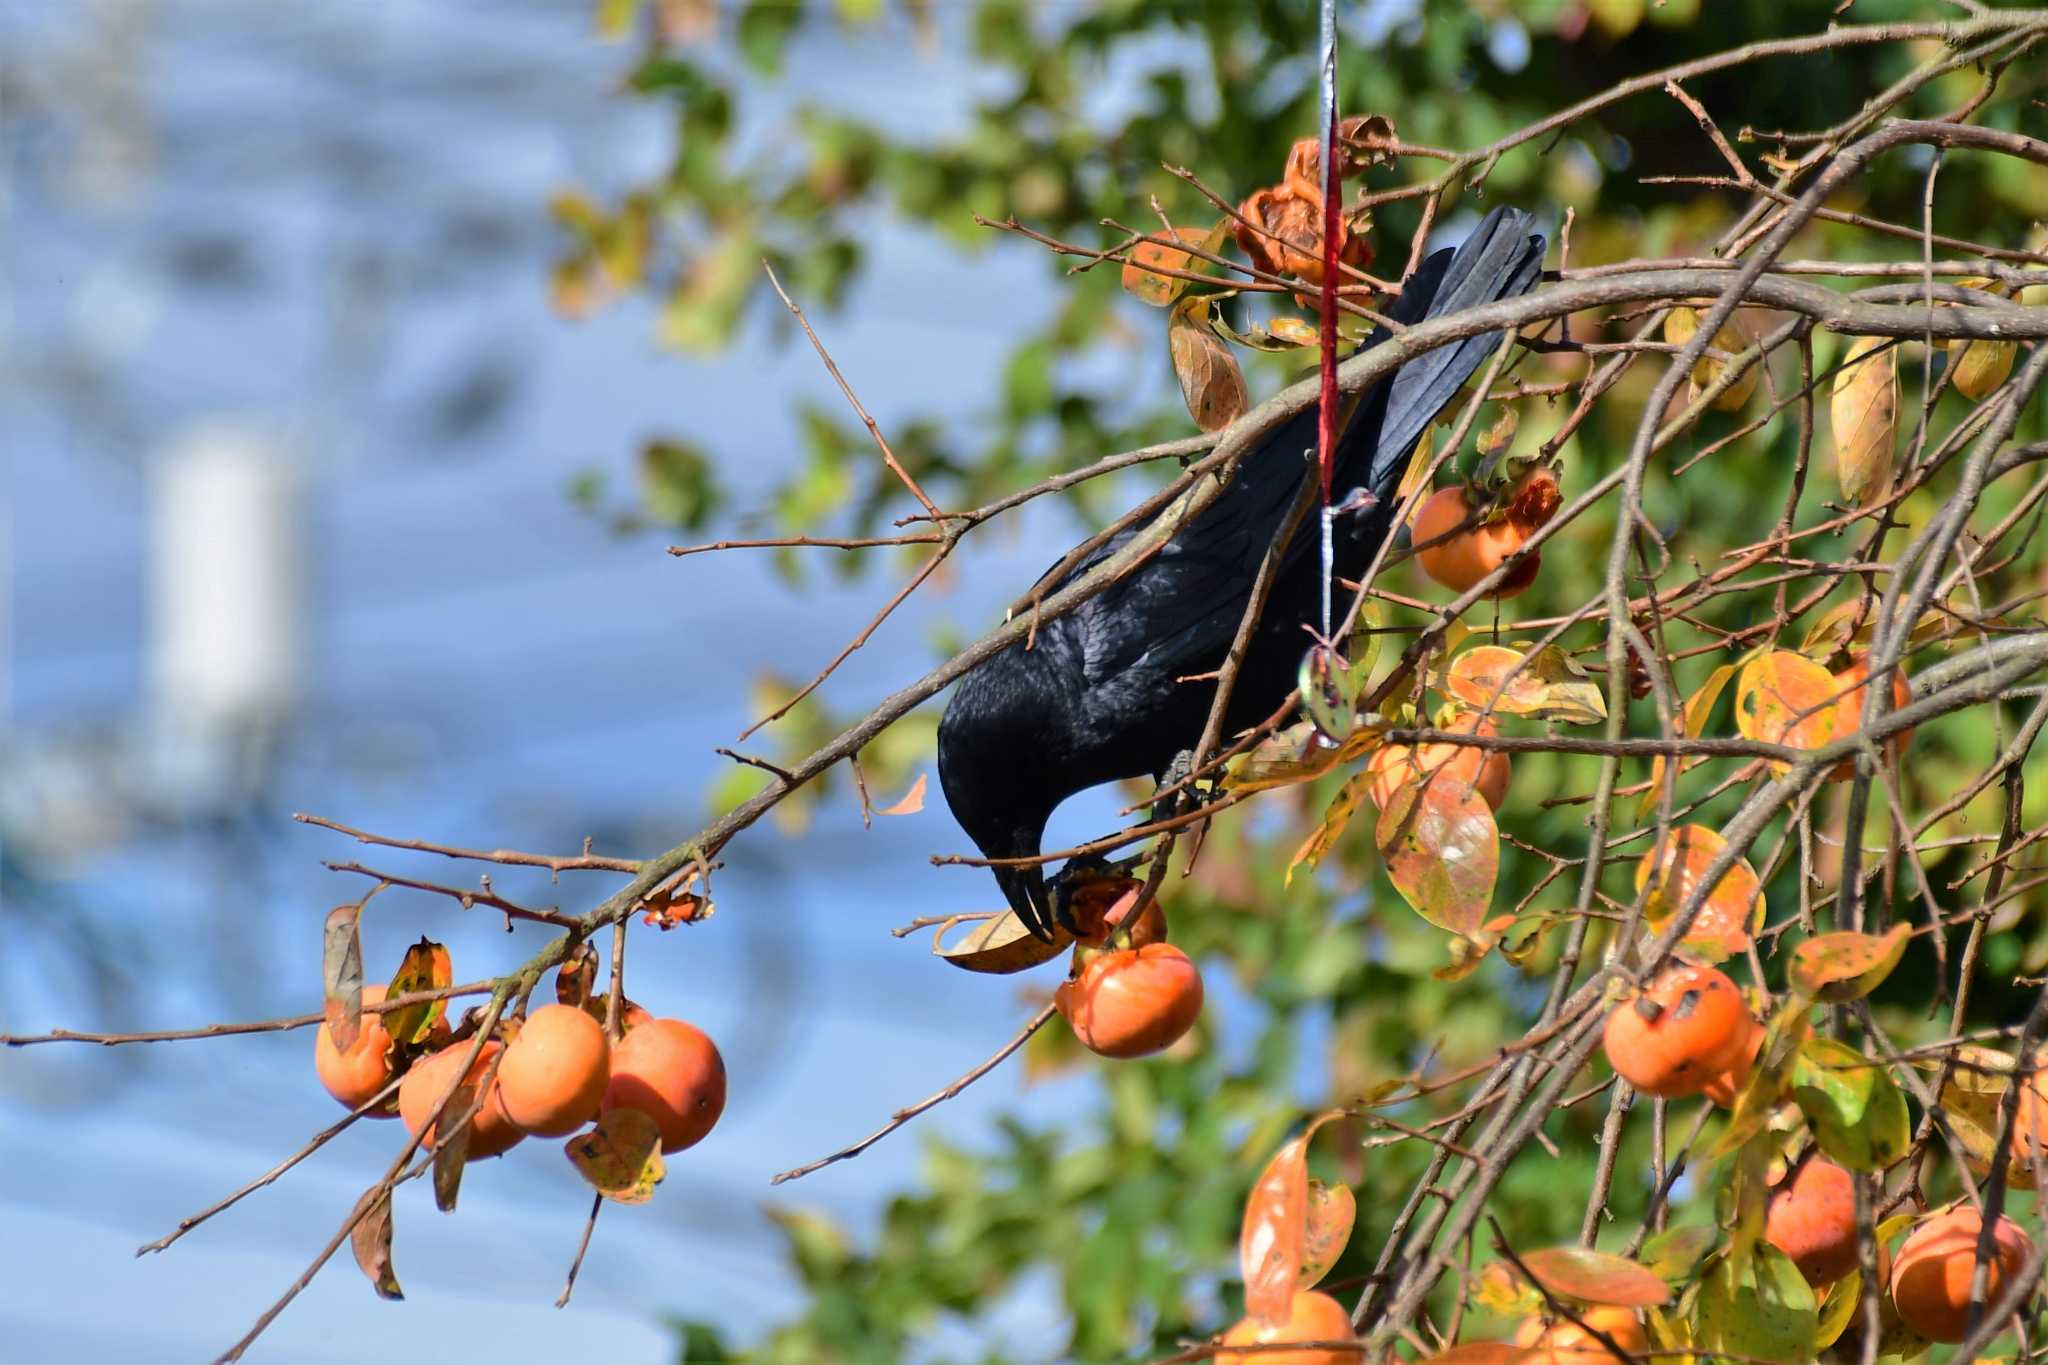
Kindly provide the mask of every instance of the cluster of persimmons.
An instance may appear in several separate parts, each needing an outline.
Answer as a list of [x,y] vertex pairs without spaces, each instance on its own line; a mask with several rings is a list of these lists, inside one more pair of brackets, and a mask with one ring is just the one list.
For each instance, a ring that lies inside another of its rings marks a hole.
[[[474,1046],[475,1018],[456,1029],[436,1018],[418,1047],[400,1047],[386,1027],[384,1014],[365,1011],[354,1043],[340,1049],[328,1024],[321,1024],[315,1043],[315,1067],[322,1085],[339,1103],[373,1118],[399,1118],[431,1148],[439,1141],[429,1126],[443,1097],[460,1084],[477,1096],[467,1132],[466,1160],[498,1156],[530,1136],[564,1137],[616,1110],[634,1109],[653,1121],[663,1153],[678,1152],[702,1140],[719,1120],[726,1100],[726,1073],[718,1048],[703,1032],[682,1019],[658,1018],[630,1001],[622,1002],[622,1035],[614,1041],[605,1032],[606,999],[599,995],[578,1003],[555,1002],[500,1021],[479,1049]],[[366,984],[361,995],[366,1007],[383,1004],[387,988]],[[446,1108],[459,1121],[461,1111],[453,1101]]]

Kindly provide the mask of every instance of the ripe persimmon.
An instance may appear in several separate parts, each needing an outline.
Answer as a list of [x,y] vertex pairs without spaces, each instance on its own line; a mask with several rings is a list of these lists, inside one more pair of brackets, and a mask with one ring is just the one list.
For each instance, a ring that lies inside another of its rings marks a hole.
[[1766,1030],[1762,1024],[1747,1016],[1748,1040],[1737,1056],[1737,1060],[1703,1086],[1700,1093],[1713,1103],[1724,1108],[1733,1108],[1738,1096],[1748,1081],[1765,1040]]
[[1614,1007],[1604,1027],[1604,1049],[1612,1069],[1643,1092],[1667,1099],[1698,1094],[1721,1074],[1743,1062],[1754,1024],[1733,981],[1715,968],[1681,964],[1662,973],[1637,996]]
[[1188,1032],[1201,1012],[1204,994],[1200,973],[1184,952],[1168,943],[1102,953],[1082,966],[1078,976],[1060,984],[1054,1002],[1083,1045],[1100,1055],[1117,1058],[1134,1058],[1164,1050]]
[[723,1059],[714,1043],[699,1029],[680,1019],[656,1018],[637,1023],[612,1049],[610,1079],[601,1099],[601,1112],[630,1107],[653,1118],[661,1132],[663,1153],[673,1153],[697,1144],[718,1122],[726,1102],[727,1080]]
[[596,1117],[610,1075],[610,1049],[601,1026],[584,1008],[556,1003],[532,1011],[508,1047],[497,1076],[497,1090],[505,1113],[526,1133],[542,1136],[564,1136]]
[[[1539,1318],[1526,1319],[1516,1331],[1515,1343],[1528,1351],[1521,1359],[1529,1365],[1592,1365],[1624,1359],[1585,1327],[1567,1318],[1549,1322]],[[1602,1333],[1631,1357],[1648,1352],[1649,1344],[1646,1331],[1633,1310],[1615,1306],[1589,1306],[1578,1314],[1588,1326]]]
[[2030,1073],[2022,1079],[2016,1078],[2014,1083],[2021,1086],[2015,1121],[2013,1144],[2015,1159],[2030,1164],[2038,1156],[2048,1156],[2048,1050],[2038,1054]]
[[[1847,667],[1834,677],[1837,689],[1848,687],[1835,702],[1832,737],[1839,740],[1861,730],[1869,670],[1869,660],[1866,651],[1852,655]],[[1901,670],[1894,670],[1891,676],[1891,709],[1896,710],[1913,701],[1912,691]],[[1888,760],[1896,767],[1914,732],[1909,728],[1896,734],[1885,743]],[[1855,769],[1854,759],[1846,759],[1829,772],[1827,781],[1842,781],[1852,777]]]
[[[399,1112],[410,1132],[417,1134],[425,1127],[442,1095],[453,1082],[473,1043],[466,1038],[418,1061],[407,1072],[399,1088]],[[505,1113],[497,1080],[494,1076],[468,1130],[467,1160],[475,1160],[500,1155],[527,1136]],[[505,1045],[494,1039],[487,1041],[464,1076],[464,1084],[479,1084],[491,1063]],[[428,1129],[424,1141],[430,1148],[436,1141],[434,1129]]]
[[[1434,581],[1457,592],[1467,591],[1495,570],[1554,515],[1561,501],[1555,473],[1546,466],[1535,466],[1509,488],[1506,513],[1495,520],[1465,525],[1479,509],[1462,485],[1439,490],[1421,504],[1410,526],[1419,566]],[[1489,596],[1503,601],[1529,588],[1540,569],[1540,552],[1531,552],[1494,587]]]
[[[1084,945],[1098,945],[1107,941],[1129,916],[1143,887],[1141,879],[1125,877],[1106,877],[1080,885],[1071,893],[1070,910],[1077,928],[1076,939]],[[1136,948],[1167,939],[1167,921],[1158,900],[1149,898],[1128,932],[1127,945]]]
[[[368,1102],[392,1080],[394,1042],[383,1023],[382,1014],[362,1013],[356,1042],[345,1052],[336,1046],[330,1030],[324,1022],[318,1027],[315,1045],[315,1070],[326,1091],[351,1111]],[[380,1004],[386,997],[386,986],[366,984],[362,989],[362,1005]],[[395,1118],[398,1109],[389,1102],[365,1113],[368,1118]]]
[[1831,1283],[1858,1267],[1859,1255],[1853,1177],[1841,1167],[1817,1156],[1810,1156],[1773,1188],[1766,1205],[1765,1239],[1789,1257],[1809,1284],[1817,1288]]
[[[1231,1326],[1222,1339],[1222,1346],[1259,1346],[1306,1342],[1340,1342],[1354,1339],[1348,1310],[1328,1294],[1308,1289],[1294,1294],[1286,1323],[1270,1324],[1248,1317]],[[1333,1347],[1311,1347],[1299,1350],[1218,1351],[1213,1359],[1233,1365],[1352,1365],[1362,1357],[1358,1351]]]
[[[1949,1343],[1961,1341],[1966,1333],[1977,1242],[1982,1228],[1982,1215],[1974,1207],[1964,1204],[1918,1223],[1899,1249],[1889,1281],[1892,1301],[1903,1323],[1928,1340]],[[2033,1242],[2015,1223],[2001,1215],[1993,1230],[1994,1248],[1987,1269],[1984,1304],[1992,1304],[2033,1253]]]
[[[1504,800],[1511,775],[1510,761],[1506,752],[1448,743],[1438,743],[1419,746],[1384,744],[1374,751],[1367,764],[1369,797],[1377,808],[1384,809],[1404,789],[1418,787],[1425,781],[1459,793],[1469,785],[1497,812]],[[1499,733],[1492,720],[1476,712],[1462,712],[1454,717],[1447,717],[1440,728],[1491,738]]]

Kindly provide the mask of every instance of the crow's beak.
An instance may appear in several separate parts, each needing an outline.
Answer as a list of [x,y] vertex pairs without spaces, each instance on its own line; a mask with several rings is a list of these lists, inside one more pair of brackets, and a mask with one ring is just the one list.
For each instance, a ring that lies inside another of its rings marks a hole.
[[1050,942],[1054,938],[1051,906],[1042,867],[999,867],[992,870],[1011,907],[1028,929],[1040,940]]

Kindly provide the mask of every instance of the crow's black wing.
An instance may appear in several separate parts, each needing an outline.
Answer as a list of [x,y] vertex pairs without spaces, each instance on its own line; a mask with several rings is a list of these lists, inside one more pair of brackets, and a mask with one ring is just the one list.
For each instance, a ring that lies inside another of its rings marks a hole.
[[[1213,668],[1236,633],[1257,567],[1313,466],[1317,413],[1309,407],[1270,434],[1247,458],[1221,496],[1146,563],[1065,618],[1078,637],[1086,684],[1092,688],[1128,672],[1171,677]],[[1378,497],[1387,498],[1422,430],[1497,344],[1493,336],[1481,336],[1438,349],[1407,363],[1365,396],[1340,441],[1336,486],[1340,494],[1364,481]],[[1388,313],[1404,324],[1527,290],[1540,266],[1543,239],[1528,235],[1529,216],[1498,208],[1463,246],[1436,252],[1423,264]],[[1319,539],[1309,517],[1288,544],[1279,569],[1283,576],[1296,572]],[[1134,529],[1116,537],[1071,569],[1060,585],[1075,580],[1123,547],[1138,532]],[[1390,335],[1380,328],[1370,340],[1375,345]]]

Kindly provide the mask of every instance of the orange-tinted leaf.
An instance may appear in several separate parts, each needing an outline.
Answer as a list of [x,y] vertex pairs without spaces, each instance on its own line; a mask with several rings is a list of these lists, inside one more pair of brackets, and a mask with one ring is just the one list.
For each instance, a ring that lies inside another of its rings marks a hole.
[[1671,1302],[1671,1291],[1663,1279],[1649,1268],[1617,1255],[1580,1247],[1555,1247],[1521,1254],[1520,1258],[1530,1277],[1550,1294],[1587,1303],[1628,1307],[1648,1307]]
[[[1725,687],[1737,670],[1734,664],[1725,664],[1716,668],[1684,704],[1682,711],[1682,738],[1698,738],[1703,734],[1706,722]],[[1653,762],[1649,786],[1639,801],[1637,814],[1639,819],[1655,808],[1668,759],[1660,755]]]
[[1504,1365],[1528,1359],[1530,1355],[1528,1351],[1511,1343],[1497,1342],[1476,1342],[1458,1345],[1418,1362],[1418,1365]]
[[1361,769],[1347,780],[1330,802],[1319,825],[1296,851],[1286,870],[1284,882],[1290,884],[1296,868],[1305,863],[1312,871],[1334,846],[1356,811],[1364,802],[1371,786],[1371,774]]
[[[1743,667],[1737,684],[1736,715],[1739,732],[1749,739],[1803,749],[1818,748],[1834,737],[1836,683],[1827,670],[1805,656],[1789,650],[1773,650],[1755,657]],[[1773,771],[1783,772],[1787,765],[1773,761]]]
[[356,1262],[379,1297],[388,1300],[401,1300],[405,1297],[392,1266],[392,1240],[393,1232],[391,1190],[387,1187],[379,1191],[367,1191],[358,1203],[358,1208],[369,1202],[371,1207],[355,1224],[351,1233],[351,1246]]
[[1268,325],[1269,334],[1290,346],[1298,348],[1315,347],[1320,346],[1320,332],[1317,326],[1297,317],[1283,316],[1274,318]]
[[1349,1186],[1333,1185],[1311,1179],[1307,1186],[1306,1222],[1299,1289],[1310,1289],[1320,1282],[1342,1254],[1351,1236],[1356,1218],[1356,1199]]
[[904,816],[920,812],[924,807],[928,775],[921,772],[903,797],[889,806],[876,809],[874,813],[883,816]]
[[1269,1323],[1286,1323],[1300,1281],[1305,1251],[1308,1201],[1306,1163],[1308,1133],[1285,1144],[1268,1163],[1247,1199],[1240,1236],[1240,1257],[1248,1314]]
[[337,1048],[344,1052],[353,1047],[359,1035],[362,987],[362,964],[358,922],[362,907],[361,902],[335,907],[326,917],[323,935],[323,1019]]
[[1471,1300],[1474,1305],[1482,1307],[1501,1317],[1516,1318],[1538,1314],[1544,1311],[1545,1303],[1540,1293],[1510,1267],[1504,1259],[1486,1263],[1472,1282]]
[[[1191,269],[1191,256],[1187,250],[1173,247],[1162,242],[1144,241],[1132,248],[1121,272],[1122,287],[1135,297],[1152,306],[1164,307],[1174,303],[1191,282],[1177,277],[1152,273],[1154,269],[1187,271]],[[1216,231],[1182,227],[1174,229],[1174,236],[1187,247],[1203,247],[1212,251],[1221,241]],[[1207,238],[1218,237],[1217,243],[1207,245]]]
[[1377,726],[1355,728],[1338,746],[1327,742],[1312,722],[1302,721],[1264,740],[1236,761],[1221,782],[1226,791],[1256,791],[1310,780],[1373,749],[1384,730]]
[[1529,655],[1498,645],[1481,645],[1456,655],[1439,682],[1449,696],[1476,708],[1490,707],[1495,712],[1585,725],[1606,719],[1605,700],[1598,685],[1574,672],[1563,651],[1550,645]]
[[[1727,846],[1719,833],[1699,824],[1677,827],[1655,855],[1639,862],[1635,873],[1638,893],[1654,880],[1644,911],[1653,931],[1661,934],[1672,918],[1682,909],[1716,857]],[[1694,951],[1717,960],[1743,950],[1762,911],[1761,881],[1746,859],[1737,859],[1712,887],[1683,940]]]
[[584,1008],[590,1005],[595,994],[595,981],[599,963],[597,951],[591,943],[585,942],[577,945],[557,972],[556,983],[556,999],[558,1003]]
[[1050,927],[1051,942],[1035,937],[1013,911],[1006,911],[979,923],[959,941],[950,945],[944,943],[945,926],[934,939],[932,953],[963,969],[988,974],[1010,974],[1042,964],[1070,948],[1073,940],[1057,922]]
[[1186,298],[1174,306],[1167,334],[1172,361],[1188,411],[1203,431],[1215,431],[1227,426],[1249,407],[1248,391],[1236,358],[1228,345],[1215,335],[1209,324],[1210,304],[1206,298]]
[[[408,949],[388,986],[387,998],[447,988],[453,981],[451,960],[447,948],[424,938]],[[435,1000],[385,1012],[383,1019],[385,1029],[400,1047],[416,1045],[426,1039],[434,1023],[445,1014],[445,1001]]]
[[646,1204],[665,1175],[665,1165],[660,1148],[660,1130],[654,1119],[636,1109],[617,1108],[604,1113],[591,1131],[570,1138],[563,1149],[574,1167],[600,1195],[615,1202],[632,1205]]
[[1844,931],[1819,934],[1796,948],[1787,974],[1790,985],[1807,996],[1832,1003],[1845,1003],[1862,997],[1878,986],[1899,963],[1912,932],[1911,926],[1902,922],[1881,936]]
[[1845,496],[1863,506],[1871,506],[1890,495],[1894,471],[1899,389],[1897,371],[1898,345],[1888,337],[1859,337],[1851,341],[1833,381],[1830,410],[1838,478]]
[[1375,838],[1393,885],[1415,910],[1434,925],[1473,938],[1486,920],[1498,872],[1500,835],[1491,809],[1477,788],[1466,782],[1430,782],[1400,789],[1381,812]]

